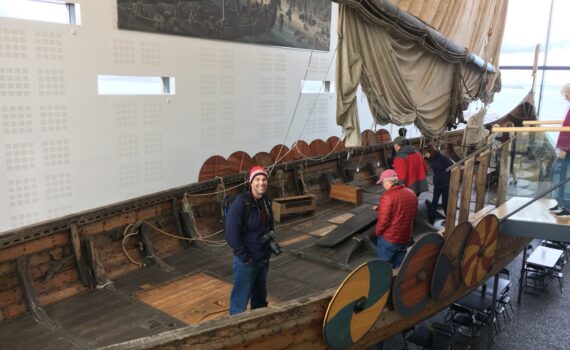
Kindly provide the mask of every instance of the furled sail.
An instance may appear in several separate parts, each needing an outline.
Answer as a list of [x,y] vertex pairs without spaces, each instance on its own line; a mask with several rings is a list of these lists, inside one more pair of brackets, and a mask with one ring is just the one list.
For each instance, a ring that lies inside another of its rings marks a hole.
[[383,125],[391,123],[398,125],[414,123],[424,135],[434,137],[464,121],[462,112],[472,100],[478,99],[490,104],[494,92],[500,90],[500,76],[490,64],[497,66],[507,9],[507,0],[430,0],[416,1],[396,0],[392,3],[387,0],[336,0],[339,4],[339,38],[336,67],[337,93],[337,124],[342,126],[346,137],[345,146],[352,147],[360,145],[360,131],[356,99],[357,87],[361,85],[369,104],[370,109],[377,123]]

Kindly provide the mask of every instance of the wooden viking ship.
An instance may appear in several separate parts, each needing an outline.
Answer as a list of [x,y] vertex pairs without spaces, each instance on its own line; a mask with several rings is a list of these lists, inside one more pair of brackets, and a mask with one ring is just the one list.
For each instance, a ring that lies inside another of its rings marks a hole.
[[[387,167],[392,145],[386,130],[381,129],[376,132],[364,131],[366,146],[347,150],[338,138],[299,143],[289,148],[279,144],[270,152],[250,156],[244,152],[234,152],[228,159],[218,156],[207,159],[201,169],[199,182],[108,206],[6,232],[0,237],[0,335],[0,344],[9,347],[27,346],[24,339],[49,347],[74,348],[139,349],[205,348],[314,349],[331,346],[323,336],[323,322],[328,305],[339,286],[349,273],[361,264],[375,260],[375,255],[365,249],[353,251],[363,234],[362,225],[350,230],[350,221],[364,221],[377,214],[369,208],[378,202],[379,186],[374,185],[378,172]],[[390,274],[385,284],[383,311],[372,316],[371,329],[362,332],[359,342],[350,340],[347,346],[363,348],[409,327],[441,310],[497,272],[514,258],[527,243],[528,239],[498,235],[496,220],[478,196],[475,212],[469,210],[470,190],[463,192],[457,227],[450,226],[440,235],[420,217],[414,231],[417,243],[410,251],[402,267]],[[314,207],[301,199],[300,211],[285,214],[276,225],[278,241],[286,252],[272,258],[269,276],[269,306],[232,317],[227,316],[231,278],[231,249],[223,245],[222,220],[223,197],[243,191],[246,169],[255,164],[272,167],[269,185],[270,196],[275,199],[291,199],[311,197],[317,199]],[[478,188],[485,188],[488,171],[485,164],[490,154],[488,150],[452,169],[452,178],[464,173],[462,186],[469,189],[473,178]],[[341,184],[361,192],[361,204],[348,200],[330,199],[331,187]],[[448,132],[443,150],[461,143],[462,130]],[[485,254],[471,252],[471,241],[486,242]],[[510,114],[518,118],[533,119],[521,105]],[[416,146],[426,141],[416,137],[410,141]],[[458,191],[449,194],[457,205]],[[494,123],[507,123],[509,116]],[[482,165],[474,172],[475,160]],[[471,270],[470,277],[462,273]]]

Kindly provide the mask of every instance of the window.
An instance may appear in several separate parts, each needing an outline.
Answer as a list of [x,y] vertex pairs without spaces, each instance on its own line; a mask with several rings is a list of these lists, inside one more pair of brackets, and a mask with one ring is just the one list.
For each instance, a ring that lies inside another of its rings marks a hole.
[[98,75],[98,91],[99,95],[175,95],[175,77],[169,77],[135,76],[124,76]]
[[63,0],[15,0],[13,1],[0,1],[0,17],[5,17],[40,21],[78,25],[81,24],[80,15],[80,4],[66,2]]
[[332,81],[313,81],[303,80],[301,83],[301,87],[302,93],[330,93],[334,91],[334,82]]

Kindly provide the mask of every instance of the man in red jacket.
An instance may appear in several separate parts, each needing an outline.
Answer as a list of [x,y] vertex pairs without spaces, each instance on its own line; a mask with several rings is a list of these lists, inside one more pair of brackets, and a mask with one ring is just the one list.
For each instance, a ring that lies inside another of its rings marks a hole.
[[428,191],[428,186],[426,178],[426,167],[422,155],[411,145],[407,143],[407,140],[400,136],[394,139],[393,143],[396,154],[393,162],[393,166],[398,176],[400,183],[408,187],[418,195],[423,192]]
[[398,183],[398,176],[394,170],[389,169],[382,172],[380,179],[377,184],[381,183],[386,190],[380,198],[378,208],[378,218],[375,230],[375,234],[378,236],[377,245],[377,254],[380,260],[391,262],[393,268],[399,267],[412,240],[412,230],[418,204],[418,199],[414,192],[408,188]]

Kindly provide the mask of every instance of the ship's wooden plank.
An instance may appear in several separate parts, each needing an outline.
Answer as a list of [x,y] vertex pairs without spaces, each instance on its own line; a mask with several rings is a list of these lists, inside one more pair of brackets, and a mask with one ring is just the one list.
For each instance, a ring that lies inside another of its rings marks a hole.
[[162,216],[170,218],[171,216],[171,203],[167,201],[152,206],[119,214],[103,220],[99,220],[79,226],[78,229],[80,235],[94,235],[99,233],[113,230],[125,226],[126,223],[130,223],[135,224],[136,222],[146,220],[157,217]]
[[484,208],[484,203],[486,194],[487,182],[487,173],[489,166],[491,151],[487,150],[481,154],[478,158],[479,162],[479,166],[477,174],[476,183],[476,199],[475,212],[479,211]]
[[471,158],[464,162],[463,176],[463,180],[461,196],[461,201],[459,213],[459,217],[458,221],[459,223],[468,219],[471,200],[473,178],[474,158]]
[[323,227],[310,232],[307,233],[312,236],[321,237],[329,233],[337,227],[337,225],[329,225],[324,227]]
[[45,308],[52,318],[62,325],[65,330],[81,338],[98,347],[112,344],[118,342],[156,334],[162,331],[172,330],[185,324],[145,304],[125,295],[104,290],[91,290]]
[[446,213],[447,215],[445,228],[445,232],[452,232],[456,224],[455,220],[456,216],[457,203],[459,191],[459,186],[461,174],[461,166],[456,166],[451,170],[450,181],[450,188],[448,198],[447,208]]
[[51,330],[36,323],[29,314],[23,317],[3,323],[0,329],[0,349],[21,350],[25,350],[36,349],[40,350],[57,349],[67,349],[74,350],[79,348],[74,345],[55,333]]
[[232,288],[231,284],[203,273],[199,273],[138,294],[138,299],[189,324],[196,324],[206,320],[219,318],[227,315],[229,308],[229,298]]
[[354,214],[352,213],[345,213],[338,216],[336,216],[328,220],[329,223],[335,224],[339,225],[344,223],[354,216]]
[[511,145],[512,140],[508,140],[502,144],[501,153],[500,168],[499,181],[497,189],[497,198],[496,203],[498,207],[506,201],[507,189],[509,175],[510,163],[510,156],[509,156]]
[[68,233],[65,232],[61,232],[35,240],[29,241],[4,249],[0,250],[0,262],[3,262],[15,259],[19,256],[25,255],[29,255],[48,249],[58,246],[63,245],[68,243]]
[[355,234],[363,231],[372,225],[377,219],[377,213],[373,210],[364,210],[337,227],[328,234],[321,238],[316,243],[317,245],[325,247],[333,247]]
[[287,247],[296,243],[307,240],[311,236],[303,235],[298,235],[298,236],[282,241],[279,242],[280,246],[285,247]]

